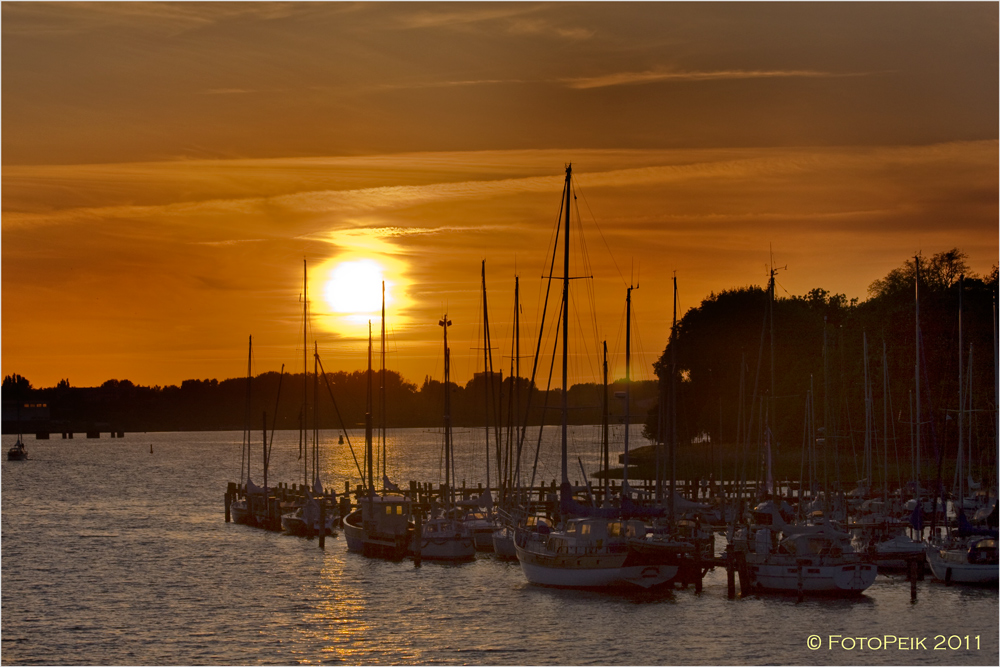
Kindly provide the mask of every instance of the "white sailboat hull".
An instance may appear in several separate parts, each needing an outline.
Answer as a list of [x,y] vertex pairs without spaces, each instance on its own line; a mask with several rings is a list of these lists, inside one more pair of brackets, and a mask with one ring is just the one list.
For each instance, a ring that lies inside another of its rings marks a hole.
[[927,552],[927,559],[934,577],[942,581],[966,584],[997,584],[1000,580],[998,563],[968,563],[968,551],[958,550],[944,550],[936,551],[932,550]]
[[533,584],[556,587],[589,588],[614,587],[618,586],[650,588],[668,583],[675,578],[678,569],[676,565],[657,563],[628,564],[628,552],[616,553],[593,553],[581,555],[561,555],[535,551],[515,544],[516,553],[526,579]]
[[425,538],[420,541],[420,555],[422,559],[431,560],[456,561],[469,560],[475,559],[476,547],[473,538],[469,537],[432,538]]
[[801,591],[815,593],[847,593],[860,594],[874,583],[877,573],[877,568],[874,564],[857,562],[844,562],[836,564],[810,564],[798,565],[794,558],[771,556],[761,559],[750,553],[748,560],[748,564],[758,587],[770,591],[797,592],[800,588],[801,577]]

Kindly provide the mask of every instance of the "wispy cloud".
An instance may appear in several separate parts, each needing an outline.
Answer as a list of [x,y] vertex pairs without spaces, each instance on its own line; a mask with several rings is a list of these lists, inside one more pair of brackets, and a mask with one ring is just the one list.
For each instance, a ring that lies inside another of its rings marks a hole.
[[196,242],[196,245],[215,246],[232,246],[244,244],[265,242],[268,239],[257,238],[252,239],[233,239],[217,241],[204,241]]
[[655,70],[642,72],[622,72],[590,77],[571,78],[562,80],[568,87],[576,89],[589,89],[625,85],[637,85],[664,82],[734,80],[784,78],[836,78],[865,76],[869,73],[839,73],[810,70],[730,70],[708,71],[661,71]]
[[248,94],[260,92],[256,90],[236,88],[221,88],[219,89],[210,89],[205,91],[204,94],[211,95],[220,95],[243,94]]
[[[415,5],[420,8],[417,12],[400,14],[395,17],[396,25],[409,29],[421,29],[452,26],[463,26],[514,18],[540,11],[544,7],[524,3],[502,4],[483,4],[474,3],[466,5],[440,5],[424,8],[425,6]],[[445,6],[448,10],[441,10]]]

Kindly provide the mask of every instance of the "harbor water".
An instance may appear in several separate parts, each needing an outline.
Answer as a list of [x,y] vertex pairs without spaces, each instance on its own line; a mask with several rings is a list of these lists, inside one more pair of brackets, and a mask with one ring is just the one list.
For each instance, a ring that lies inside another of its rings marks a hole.
[[[121,439],[26,440],[30,461],[2,463],[2,635],[2,664],[483,664],[496,665],[935,664],[998,665],[998,589],[946,586],[926,576],[913,603],[906,577],[881,575],[860,598],[842,599],[755,595],[729,600],[722,568],[708,574],[700,595],[693,588],[648,592],[602,592],[552,589],[528,585],[517,563],[501,562],[488,553],[461,565],[380,561],[347,552],[343,535],[319,543],[223,522],[226,483],[240,478],[242,434],[227,432],[129,433]],[[392,430],[387,445],[387,476],[396,484],[443,481],[440,432],[431,430]],[[458,485],[486,482],[486,439],[481,431],[455,431]],[[353,487],[361,481],[351,449],[324,432],[321,459],[324,483],[342,494],[346,480]],[[304,483],[297,433],[277,433],[273,445],[268,482]],[[578,458],[587,470],[597,469],[596,427],[574,427],[570,436],[571,481],[582,480]],[[536,484],[559,479],[557,428],[543,437]],[[260,433],[250,451],[253,482],[262,485]],[[363,434],[351,431],[351,443],[362,466]],[[535,442],[531,437],[524,457],[529,477]],[[3,436],[5,449],[15,437]]]

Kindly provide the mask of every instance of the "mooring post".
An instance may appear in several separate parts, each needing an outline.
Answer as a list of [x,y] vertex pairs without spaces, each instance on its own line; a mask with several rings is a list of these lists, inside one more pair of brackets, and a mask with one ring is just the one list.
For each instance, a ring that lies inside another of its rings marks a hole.
[[320,501],[319,520],[319,547],[321,550],[325,550],[326,520],[326,504],[321,497]]
[[231,492],[228,488],[225,494],[225,522],[227,523],[231,522]]
[[797,571],[797,601],[802,602],[804,598],[803,564],[799,561]]
[[911,603],[917,601],[917,574],[918,564],[915,559],[910,559],[908,562],[908,578],[910,582]]
[[414,542],[414,546],[413,550],[415,567],[421,567],[421,554],[422,532],[422,520],[423,510],[418,508],[415,515]]
[[695,583],[695,593],[701,593],[703,586],[703,575],[704,575],[702,567],[702,541],[695,539],[695,564],[697,577]]
[[745,554],[741,553],[737,553],[737,565],[740,584],[740,591],[741,597],[745,597],[751,593],[751,585],[747,563]]
[[726,549],[727,590],[727,595],[729,599],[735,599],[735,570],[733,546],[732,544],[727,544]]

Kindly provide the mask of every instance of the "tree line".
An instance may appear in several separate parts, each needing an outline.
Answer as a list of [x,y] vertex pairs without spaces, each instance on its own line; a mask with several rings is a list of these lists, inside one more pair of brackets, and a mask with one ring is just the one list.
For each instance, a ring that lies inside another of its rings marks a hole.
[[[954,248],[929,258],[916,256],[869,285],[869,299],[861,302],[817,288],[801,296],[774,296],[772,284],[733,289],[710,295],[680,319],[671,340],[653,368],[666,397],[673,391],[676,419],[662,423],[656,408],[647,415],[646,433],[657,439],[661,423],[666,434],[675,427],[682,445],[701,435],[704,441],[734,443],[749,451],[768,434],[777,451],[798,450],[812,437],[837,445],[831,450],[840,457],[863,454],[867,409],[872,414],[868,428],[873,442],[881,444],[887,435],[896,451],[909,461],[911,438],[919,428],[922,461],[953,460],[957,452],[960,361],[962,367],[964,440],[972,443],[974,462],[986,471],[996,468],[996,328],[997,266],[985,277],[968,270],[966,253]],[[853,475],[854,464],[843,460],[837,462]],[[920,352],[917,357],[918,303]],[[915,377],[920,376],[919,405]],[[813,417],[808,427],[805,415],[811,410]]]
[[[128,380],[108,380],[99,387],[71,387],[68,380],[61,380],[56,387],[35,389],[21,375],[6,376],[3,381],[3,398],[48,403],[54,433],[60,424],[106,424],[121,431],[242,430],[263,428],[265,412],[269,428],[298,430],[303,419],[307,429],[364,428],[367,408],[368,382],[367,371],[339,372],[315,375],[263,373],[250,378],[186,380],[179,386],[139,386]],[[456,427],[507,426],[515,422],[511,415],[526,415],[529,425],[560,423],[561,390],[541,391],[528,380],[478,373],[465,386],[450,382],[452,423]],[[372,371],[373,425],[384,422],[387,428],[443,426],[444,420],[444,383],[427,377],[420,387],[402,378],[395,370],[384,371],[384,410],[381,401],[382,372]],[[595,384],[577,384],[568,389],[571,424],[602,423],[603,386]],[[632,414],[641,414],[655,401],[656,381],[632,383]],[[624,390],[623,379],[609,385],[608,394]],[[622,413],[621,401],[612,399],[612,411]],[[12,432],[17,426],[5,419],[4,432]],[[517,417],[519,427],[525,418]]]

